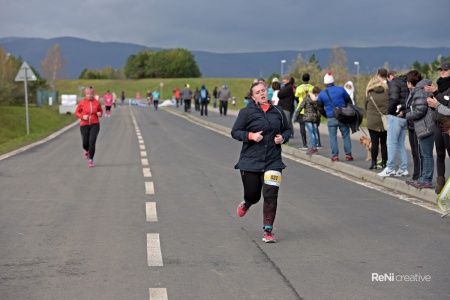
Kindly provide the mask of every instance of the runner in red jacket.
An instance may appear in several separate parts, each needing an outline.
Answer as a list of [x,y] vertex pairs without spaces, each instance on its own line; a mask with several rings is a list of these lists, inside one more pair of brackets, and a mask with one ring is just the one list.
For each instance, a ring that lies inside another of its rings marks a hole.
[[97,137],[100,129],[100,123],[99,118],[102,116],[103,112],[101,104],[99,101],[94,99],[94,91],[92,87],[85,88],[86,97],[80,101],[74,114],[80,119],[80,130],[82,138],[82,146],[85,151],[84,156],[88,161],[88,166],[93,168],[93,158],[95,154],[95,149]]

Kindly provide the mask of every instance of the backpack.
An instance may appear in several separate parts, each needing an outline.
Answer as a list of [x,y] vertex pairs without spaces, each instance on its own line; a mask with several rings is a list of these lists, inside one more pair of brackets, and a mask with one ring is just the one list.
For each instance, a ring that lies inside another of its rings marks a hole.
[[200,92],[200,97],[199,102],[202,103],[206,103],[208,100],[208,94],[206,89],[201,89]]

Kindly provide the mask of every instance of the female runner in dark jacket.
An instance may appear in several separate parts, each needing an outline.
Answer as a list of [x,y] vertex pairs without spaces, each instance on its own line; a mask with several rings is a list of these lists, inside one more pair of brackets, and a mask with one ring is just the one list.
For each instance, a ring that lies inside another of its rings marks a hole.
[[261,83],[258,82],[251,85],[249,96],[254,100],[239,112],[239,113],[231,132],[232,137],[237,140],[243,142],[239,160],[235,167],[236,169],[240,169],[241,176],[244,188],[244,200],[239,205],[237,211],[238,215],[242,217],[246,214],[250,206],[259,202],[261,195],[261,190],[264,198],[263,213],[263,220],[264,230],[263,241],[273,243],[275,242],[272,232],[274,222],[277,208],[277,202],[279,187],[281,183],[281,171],[286,167],[282,161],[281,152],[281,144],[288,142],[291,132],[288,120],[281,107],[271,105],[268,101],[268,97],[267,88]]

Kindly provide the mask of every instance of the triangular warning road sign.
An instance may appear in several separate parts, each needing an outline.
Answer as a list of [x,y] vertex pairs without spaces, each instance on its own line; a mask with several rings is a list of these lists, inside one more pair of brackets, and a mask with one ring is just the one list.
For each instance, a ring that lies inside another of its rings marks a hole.
[[30,66],[24,61],[22,65],[19,70],[18,74],[16,76],[15,81],[25,81],[25,77],[27,80],[28,81],[36,81],[37,79]]

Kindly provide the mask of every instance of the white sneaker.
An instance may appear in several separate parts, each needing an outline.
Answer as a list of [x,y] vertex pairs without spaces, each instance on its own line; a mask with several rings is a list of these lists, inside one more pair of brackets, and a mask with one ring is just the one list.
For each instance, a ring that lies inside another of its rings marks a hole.
[[387,167],[383,170],[383,171],[377,174],[379,176],[386,177],[390,176],[394,176],[396,174],[395,170],[392,169],[392,170]]
[[404,170],[398,169],[394,176],[398,177],[407,176],[409,175],[409,172],[406,170]]

